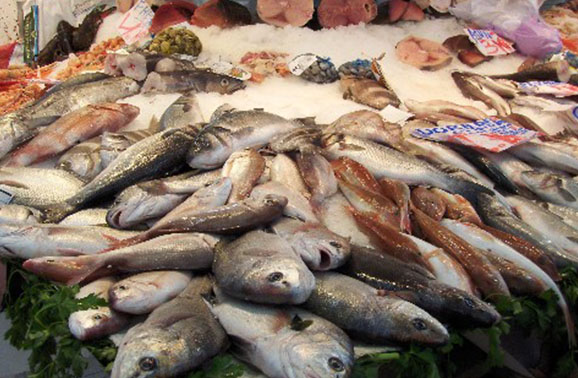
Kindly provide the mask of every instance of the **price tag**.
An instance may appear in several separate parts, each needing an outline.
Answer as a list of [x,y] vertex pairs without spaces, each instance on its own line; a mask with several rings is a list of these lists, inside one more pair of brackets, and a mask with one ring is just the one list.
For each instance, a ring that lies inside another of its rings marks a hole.
[[310,66],[317,61],[317,56],[314,54],[307,53],[309,54],[302,54],[297,56],[290,61],[287,65],[292,74],[299,76]]
[[121,36],[127,44],[133,44],[146,37],[149,36],[149,29],[153,19],[154,13],[148,4],[145,0],[139,0],[123,17],[118,27]]
[[500,152],[512,147],[528,141],[539,135],[537,132],[516,126],[508,122],[496,117],[491,117],[469,123],[440,126],[428,128],[417,128],[412,131],[412,135],[419,138],[462,144],[468,146],[482,148],[494,152]]
[[4,187],[0,187],[0,204],[5,205],[10,204],[14,196],[14,194]]
[[529,82],[523,82],[518,84],[519,88],[526,93],[533,94],[546,94],[553,95],[557,97],[565,97],[578,95],[578,86],[572,85],[572,84],[553,81],[531,81]]
[[483,55],[488,56],[506,55],[515,52],[515,50],[512,45],[507,41],[495,33],[494,31],[482,29],[472,29],[466,28],[465,31],[471,41]]

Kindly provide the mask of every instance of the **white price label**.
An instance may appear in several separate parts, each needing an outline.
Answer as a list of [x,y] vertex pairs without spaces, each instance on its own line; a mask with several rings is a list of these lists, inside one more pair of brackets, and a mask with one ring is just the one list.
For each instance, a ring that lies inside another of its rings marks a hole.
[[546,94],[553,95],[557,97],[565,97],[578,95],[578,86],[572,85],[572,84],[553,81],[530,81],[528,82],[523,82],[518,84],[519,88],[526,93],[533,94]]
[[483,55],[488,56],[506,55],[515,52],[514,47],[506,40],[495,33],[494,31],[482,29],[474,29],[466,28],[465,31],[471,41]]
[[299,76],[310,66],[317,61],[317,56],[314,54],[301,54],[292,59],[287,65],[291,73],[297,76]]
[[118,27],[121,36],[127,44],[133,44],[144,38],[149,36],[149,29],[151,25],[154,14],[151,8],[145,0],[139,0],[123,17]]

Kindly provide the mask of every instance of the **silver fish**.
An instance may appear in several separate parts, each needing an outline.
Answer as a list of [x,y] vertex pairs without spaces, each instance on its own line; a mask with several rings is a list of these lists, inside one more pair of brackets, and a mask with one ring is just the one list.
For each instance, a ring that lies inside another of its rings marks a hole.
[[315,280],[312,274],[298,255],[294,252],[289,243],[279,236],[261,231],[252,231],[226,245],[219,244],[216,248],[213,269],[217,283],[222,290],[229,295],[242,299],[260,303],[283,304],[299,304],[306,301],[315,285]]
[[509,148],[508,152],[512,153],[519,158],[531,164],[553,168],[562,170],[575,175],[578,174],[578,157],[565,151],[558,146],[545,143],[526,142],[526,143]]
[[99,81],[110,78],[111,76],[105,73],[99,72],[89,72],[87,73],[81,73],[65,80],[51,87],[44,94],[39,100],[42,100],[48,96],[57,92],[64,89],[77,86],[83,84]]
[[160,130],[163,130],[171,128],[178,128],[189,125],[201,123],[205,122],[196,96],[193,92],[182,96],[181,96],[170,105],[164,112],[159,121]]
[[248,197],[253,188],[264,172],[265,166],[265,159],[256,151],[252,149],[246,149],[232,153],[223,166],[221,173],[223,177],[230,177],[232,184],[232,189],[227,203],[231,203],[239,201]]
[[552,203],[546,202],[538,204],[552,213],[560,217],[565,223],[578,230],[578,210],[574,208],[558,205]]
[[109,302],[112,309],[122,312],[136,315],[149,313],[164,303],[174,298],[186,288],[192,277],[192,273],[185,271],[155,271],[153,272],[145,272],[134,275],[119,281],[110,288],[109,293]]
[[324,156],[315,151],[301,151],[297,156],[297,164],[302,177],[312,194],[311,201],[314,206],[322,203],[324,199],[334,194],[338,191],[338,184],[331,165]]
[[158,125],[151,121],[151,126],[147,129],[129,131],[113,132],[104,132],[101,137],[99,153],[101,162],[101,171],[107,167],[124,151],[136,143],[154,134],[158,131]]
[[157,93],[186,92],[190,91],[201,92],[216,92],[222,94],[230,94],[246,87],[244,82],[233,77],[202,70],[191,70],[187,71],[165,72],[150,72],[142,86],[142,93]]
[[35,224],[39,223],[42,219],[42,213],[33,208],[19,205],[0,205],[0,224],[8,223],[25,224]]
[[410,112],[414,113],[417,117],[421,118],[430,113],[439,113],[446,114],[472,120],[478,120],[487,118],[488,115],[474,107],[461,105],[443,100],[436,100],[420,102],[408,99],[404,101],[404,103]]
[[308,222],[319,222],[308,200],[299,193],[288,187],[276,181],[271,181],[264,184],[256,186],[251,193],[251,197],[257,200],[261,200],[268,195],[273,194],[287,198],[287,204],[283,210],[283,214],[289,217],[293,217]]
[[378,112],[367,110],[359,110],[343,115],[325,128],[325,133],[344,134],[351,135],[359,138],[366,139],[379,143],[383,143],[395,148],[401,144],[402,139],[401,132],[401,128],[398,124],[385,122]]
[[270,180],[278,182],[298,192],[306,198],[309,199],[311,195],[300,173],[297,165],[291,158],[284,154],[277,154],[271,163]]
[[521,179],[527,187],[541,199],[553,203],[578,209],[578,182],[570,178],[559,175],[541,171],[526,171],[521,173]]
[[59,224],[63,226],[108,226],[106,222],[107,209],[101,208],[94,208],[90,209],[85,209],[72,214],[63,219]]
[[101,147],[101,135],[76,145],[63,154],[59,159],[56,165],[56,168],[64,170],[74,174],[83,180],[87,181],[91,180],[102,171],[103,167],[101,163],[101,157],[100,153]]
[[0,158],[1,158],[20,145],[36,136],[39,130],[26,124],[22,115],[21,116],[22,111],[18,111],[7,114],[0,117]]
[[511,108],[507,101],[502,98],[499,94],[478,81],[474,77],[459,72],[455,72],[451,74],[454,81],[465,97],[470,98],[484,102],[489,108],[495,109],[500,116],[508,116],[511,112]]

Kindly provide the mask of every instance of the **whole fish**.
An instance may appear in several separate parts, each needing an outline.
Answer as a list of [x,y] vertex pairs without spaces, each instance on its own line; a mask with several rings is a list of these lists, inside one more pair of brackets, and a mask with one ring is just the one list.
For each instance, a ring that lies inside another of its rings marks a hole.
[[302,177],[312,194],[311,199],[312,204],[315,206],[319,204],[326,198],[336,193],[338,189],[337,182],[330,164],[324,156],[317,152],[313,151],[301,151],[297,156],[297,164]]
[[378,112],[367,110],[359,110],[343,115],[325,128],[325,132],[331,134],[342,134],[351,135],[363,139],[367,139],[379,143],[386,144],[392,147],[396,148],[402,143],[401,128],[398,124],[385,122]]
[[557,267],[561,268],[569,264],[578,265],[578,258],[573,254],[566,251],[558,246],[547,236],[537,230],[533,227],[517,218],[513,215],[500,203],[494,198],[481,193],[479,200],[479,213],[484,223],[503,232],[511,234],[527,241],[543,251],[553,260]]
[[186,271],[156,271],[139,273],[119,281],[110,288],[108,294],[110,307],[115,310],[122,312],[136,315],[149,313],[164,303],[172,299],[182,292],[187,286],[191,280],[192,274]]
[[397,96],[393,91],[382,86],[376,80],[348,76],[340,78],[340,87],[343,92],[343,98],[351,100],[361,104],[366,105],[379,110],[384,109],[386,106],[391,105],[395,107],[399,106],[401,102]]
[[408,109],[408,110],[420,118],[430,113],[439,113],[446,114],[463,118],[470,120],[480,120],[488,117],[485,113],[472,106],[466,106],[457,104],[443,100],[435,100],[420,102],[408,99],[403,102]]
[[99,72],[85,72],[71,77],[54,85],[47,90],[39,100],[42,100],[47,97],[61,90],[77,86],[83,84],[99,81],[111,78],[111,76],[105,73]]
[[204,120],[196,95],[192,93],[181,96],[170,105],[161,116],[159,123],[160,130],[183,127],[188,125],[192,125],[204,122]]
[[317,223],[312,223],[302,222],[298,220],[284,218],[271,225],[273,231],[287,241],[293,249],[295,253],[299,255],[310,269],[320,271],[334,269],[344,264],[350,256],[350,249],[349,240],[332,232],[325,227]]
[[475,284],[485,296],[489,296],[493,294],[497,294],[509,296],[509,291],[507,286],[499,272],[488,260],[481,252],[461,238],[443,227],[437,222],[416,208],[412,208],[414,218],[420,230],[424,235],[426,240],[450,253],[463,266],[470,276]]
[[111,247],[114,242],[135,236],[135,232],[115,230],[107,227],[89,226],[84,227],[66,226],[50,224],[0,224],[0,255],[25,259],[48,256],[71,256],[91,254],[96,254]]
[[286,307],[278,308],[242,302],[217,291],[217,303],[212,305],[211,310],[232,340],[236,357],[256,367],[269,377],[275,378],[290,377],[300,378],[313,377],[323,377],[346,378],[350,376],[353,364],[353,346],[351,340],[341,329],[324,319],[296,307]]
[[356,161],[364,166],[378,179],[385,177],[402,181],[410,185],[423,184],[438,187],[448,191],[462,195],[475,204],[478,193],[482,192],[491,193],[490,190],[474,183],[453,177],[437,169],[431,165],[410,155],[405,154],[390,148],[368,141],[349,136],[338,137],[334,136],[325,141],[325,152],[329,158],[334,159],[344,156]]
[[214,113],[210,123],[204,127],[190,148],[187,159],[188,164],[193,168],[211,169],[220,167],[233,152],[249,148],[259,148],[266,145],[272,137],[301,126],[300,122],[288,120],[277,115],[260,110],[238,111],[229,109],[223,112],[219,111]]
[[10,203],[20,205],[36,208],[41,208],[45,206],[65,201],[68,197],[72,196],[82,188],[83,182],[70,173],[57,169],[53,169],[22,167],[18,168],[10,167],[2,167],[0,170],[0,190],[5,193],[9,193],[12,198]]
[[574,327],[574,323],[567,304],[563,295],[554,281],[537,265],[532,261],[517,251],[490,234],[474,225],[446,219],[440,223],[445,227],[455,232],[471,244],[490,253],[510,261],[514,264],[530,273],[534,279],[538,280],[543,290],[550,289],[555,292],[558,297],[558,303],[564,314],[565,319],[568,331],[568,335],[573,344],[575,343]]
[[106,221],[107,209],[101,208],[94,208],[90,209],[85,209],[78,212],[72,214],[63,219],[58,225],[65,226],[108,226]]
[[256,151],[252,149],[233,152],[223,166],[221,173],[222,177],[230,177],[232,184],[232,189],[227,203],[237,202],[248,197],[257,182],[263,173],[265,168],[265,159]]
[[226,349],[228,344],[225,332],[203,301],[202,296],[208,295],[211,291],[212,281],[207,277],[199,277],[191,280],[185,290],[177,297],[155,309],[143,323],[131,329],[123,338],[116,357],[111,374],[111,378],[148,377],[167,377],[178,376],[200,366],[206,361]]
[[490,108],[495,109],[500,116],[508,116],[511,112],[511,108],[507,101],[502,98],[498,93],[476,80],[473,76],[464,74],[459,72],[453,72],[451,75],[457,86],[465,97],[481,101],[486,104]]
[[560,205],[578,209],[578,183],[571,178],[560,175],[542,171],[526,171],[521,173],[521,179],[527,187],[531,189],[540,199]]
[[311,205],[307,199],[298,192],[277,181],[270,181],[266,183],[256,186],[252,191],[250,197],[256,200],[261,200],[270,195],[275,195],[285,197],[287,200],[287,204],[282,211],[285,216],[296,218],[302,221],[316,223],[319,221]]
[[[560,217],[565,223],[578,230],[578,210],[569,207],[557,205],[548,202],[544,202],[539,204],[541,206],[552,213]],[[2,208],[0,208],[0,215],[2,212]]]
[[500,314],[492,307],[476,297],[464,291],[446,285],[438,281],[426,270],[414,264],[409,264],[372,249],[352,245],[352,255],[344,270],[347,274],[364,282],[385,293],[392,292],[392,296],[409,301],[441,320],[459,326],[473,327],[478,326],[487,327],[494,324],[500,320]]
[[193,70],[195,71],[158,72],[151,72],[147,77],[142,87],[142,93],[159,93],[186,92],[190,91],[199,92],[214,92],[222,94],[230,94],[246,87],[244,82],[233,77],[202,70]]
[[26,166],[46,160],[66,150],[76,144],[89,139],[105,131],[115,131],[125,126],[137,117],[140,111],[138,107],[127,104],[103,103],[102,104],[90,105],[68,113],[50,125],[42,129],[36,137],[12,154],[6,163],[7,166]]
[[408,185],[401,181],[387,178],[382,178],[378,181],[381,188],[381,193],[392,200],[398,208],[400,213],[401,230],[411,234],[411,224],[409,212],[409,205],[411,193]]
[[71,148],[62,155],[58,160],[55,167],[74,174],[79,178],[85,181],[90,181],[102,171],[103,167],[101,161],[101,157],[100,153],[101,149],[101,135],[76,145]]
[[311,198],[311,194],[301,176],[297,165],[291,158],[284,154],[277,154],[273,159],[271,163],[270,176],[270,180],[278,182],[298,192],[307,199]]
[[386,343],[397,342],[408,343],[413,342],[426,345],[441,345],[448,342],[449,336],[443,325],[425,311],[411,303],[388,295],[360,281],[338,273],[331,272],[315,273],[316,287],[305,304],[304,308],[330,321],[357,339],[375,343]]
[[555,145],[550,145],[546,143],[536,143],[531,141],[521,145],[515,146],[507,150],[514,154],[514,155],[530,164],[549,167],[562,170],[572,174],[578,174],[578,159],[575,155],[566,153],[567,152]]
[[132,227],[150,220],[163,217],[187,199],[189,195],[219,179],[221,175],[220,169],[199,174],[187,173],[162,179],[142,182],[128,187],[118,194],[112,206],[108,211],[106,220],[111,227],[123,229]]
[[482,222],[473,206],[463,197],[457,194],[452,194],[440,189],[432,188],[431,191],[436,194],[445,204],[445,217],[456,220],[477,224],[481,224]]
[[492,78],[513,80],[521,82],[537,80],[556,81],[567,82],[570,77],[570,69],[568,62],[564,60],[553,61],[534,65],[521,71],[510,74],[496,75],[491,76]]
[[[123,329],[129,322],[129,317],[110,309],[108,306],[98,307],[98,308],[73,312],[69,317],[68,322],[68,326],[72,335],[79,340],[89,340],[96,339],[110,335]],[[114,277],[107,277],[96,280],[82,287],[75,297],[77,299],[81,299],[86,297],[91,294],[104,299],[108,301],[108,289],[113,286],[116,281]]]
[[331,164],[334,173],[339,182],[345,183],[361,188],[378,196],[382,196],[382,189],[379,183],[365,167],[354,160],[344,157],[339,157],[341,158],[332,161]]
[[52,280],[72,285],[80,282],[89,277],[101,277],[121,273],[132,273],[155,270],[205,270],[211,266],[213,259],[213,248],[218,241],[215,237],[205,234],[190,233],[182,234],[166,235],[128,247],[94,255],[73,257],[48,257],[31,259],[24,262],[23,267],[29,271]]
[[315,278],[301,259],[293,250],[290,244],[278,235],[266,233],[262,231],[252,231],[226,245],[217,245],[214,258],[213,269],[218,286],[227,294],[237,298],[259,303],[284,304],[300,304],[306,301],[315,286]]
[[446,206],[444,201],[435,192],[431,191],[426,188],[422,186],[419,186],[414,188],[411,192],[411,201],[413,205],[422,211],[431,218],[436,221],[440,221],[444,216],[446,212]]
[[42,213],[33,208],[20,205],[0,205],[0,224],[10,223],[13,224],[36,224],[41,222],[42,218]]
[[119,191],[146,178],[152,178],[163,175],[183,162],[186,152],[197,131],[192,127],[177,129],[171,129],[155,134],[136,143],[123,152],[102,172],[73,196],[67,199],[64,205],[54,206],[46,209],[47,219],[52,220],[60,220],[69,213],[99,198]]

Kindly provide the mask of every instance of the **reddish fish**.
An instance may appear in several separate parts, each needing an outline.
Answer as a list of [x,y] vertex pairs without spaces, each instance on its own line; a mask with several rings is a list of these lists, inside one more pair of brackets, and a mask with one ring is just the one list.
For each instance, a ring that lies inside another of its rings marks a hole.
[[412,190],[411,195],[411,200],[412,204],[425,213],[434,220],[439,221],[442,219],[446,211],[446,206],[444,201],[436,194],[424,187],[418,186]]
[[374,193],[381,194],[381,188],[378,182],[364,166],[353,160],[347,157],[341,157],[331,162],[334,173],[338,180],[346,182],[350,184],[362,187],[365,189]]
[[288,25],[297,26],[304,26],[312,17],[314,13],[314,0],[257,0],[257,12],[260,18],[265,22],[272,25],[283,27]]
[[459,194],[452,194],[438,188],[434,188],[430,190],[439,196],[445,204],[446,211],[445,216],[450,219],[471,223],[478,225],[483,224],[477,213],[469,201]]
[[317,10],[319,23],[325,28],[332,28],[336,27],[362,23],[368,23],[374,19],[377,15],[377,6],[374,0],[321,0],[321,1]]
[[400,213],[400,224],[401,230],[411,234],[411,224],[409,214],[410,190],[408,185],[403,182],[394,179],[382,178],[379,182],[382,194],[393,201],[399,209]]

